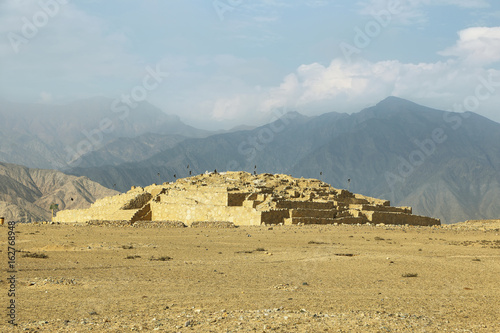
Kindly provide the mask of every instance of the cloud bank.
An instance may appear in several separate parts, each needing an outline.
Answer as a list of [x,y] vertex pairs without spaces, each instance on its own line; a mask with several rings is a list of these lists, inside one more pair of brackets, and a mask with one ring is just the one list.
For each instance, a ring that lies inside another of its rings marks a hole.
[[244,119],[250,115],[254,119],[265,119],[274,109],[281,108],[298,111],[307,114],[333,111],[344,112],[354,112],[371,105],[391,95],[409,99],[422,104],[445,110],[452,110],[454,105],[475,94],[476,86],[485,81],[491,81],[495,89],[486,100],[481,101],[481,105],[469,109],[487,116],[499,122],[500,117],[493,105],[500,102],[500,83],[500,71],[492,67],[500,61],[500,27],[474,27],[462,30],[458,34],[459,38],[454,45],[438,53],[444,57],[442,61],[431,63],[403,63],[397,60],[373,62],[362,60],[350,62],[342,58],[336,58],[327,66],[317,63],[305,64],[298,67],[296,71],[285,76],[279,85],[250,93],[241,93],[229,98],[223,98],[215,100],[212,114],[213,118],[219,120]]

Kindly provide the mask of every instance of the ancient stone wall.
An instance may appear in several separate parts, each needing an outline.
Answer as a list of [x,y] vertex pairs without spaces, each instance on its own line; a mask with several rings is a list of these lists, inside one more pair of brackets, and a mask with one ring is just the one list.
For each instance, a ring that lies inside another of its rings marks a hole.
[[412,213],[412,208],[410,207],[397,207],[383,206],[379,205],[379,206],[364,204],[349,204],[347,208],[352,209],[363,211],[376,211],[393,212],[397,212],[401,213],[410,214]]
[[230,206],[242,206],[246,198],[249,194],[247,193],[228,193],[228,198],[227,205]]
[[342,224],[363,224],[368,222],[366,217],[362,216],[347,216],[343,217],[336,218],[332,221],[335,223]]
[[117,210],[133,200],[137,198],[143,196],[144,192],[136,190],[132,192],[123,193],[115,196],[110,197],[106,197],[98,200],[90,206],[93,208],[104,207],[107,209],[112,209]]
[[379,224],[383,223],[383,224],[406,225],[404,224],[425,226],[440,225],[439,219],[422,216],[405,214],[401,213],[386,212],[376,211],[370,211],[368,212],[362,212],[366,217],[370,223]]
[[276,206],[277,208],[298,209],[333,209],[334,207],[334,203],[332,202],[324,202],[302,201],[297,201],[279,200],[281,201],[277,201]]
[[200,187],[198,188],[181,190],[177,189],[171,189],[160,195],[160,201],[166,203],[173,203],[171,204],[180,203],[195,203],[203,205],[215,205],[228,206],[228,193],[225,188],[217,188],[213,189],[208,187]]
[[92,215],[88,209],[81,209],[79,210],[67,210],[59,211],[55,217],[54,216],[54,221],[57,222],[65,223],[76,222],[86,222],[92,220]]
[[335,218],[337,213],[337,210],[333,209],[307,209],[301,208],[299,209],[291,209],[290,212],[290,217],[294,218],[299,217],[303,217],[324,218]]
[[86,222],[92,220],[126,220],[131,221],[133,216],[139,210],[124,210],[110,211],[105,209],[105,207],[101,207],[100,209],[94,209],[72,210],[66,210],[58,212],[54,220],[56,222]]
[[277,224],[284,223],[284,220],[290,216],[290,211],[287,209],[277,209],[275,210],[263,211],[261,216],[261,221],[262,223],[271,224]]
[[222,206],[214,205],[179,204],[159,203],[153,201],[151,204],[152,220],[177,220],[182,221],[188,225],[195,221],[225,221],[232,222],[237,225],[261,225],[261,212],[251,208],[243,207]]

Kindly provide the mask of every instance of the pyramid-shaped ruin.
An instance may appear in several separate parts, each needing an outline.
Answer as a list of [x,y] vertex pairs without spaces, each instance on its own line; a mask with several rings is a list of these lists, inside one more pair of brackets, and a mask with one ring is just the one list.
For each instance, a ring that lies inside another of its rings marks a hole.
[[245,172],[206,173],[201,175],[180,179],[175,182],[145,187],[134,187],[126,193],[97,200],[89,209],[60,211],[55,218],[55,222],[126,221],[131,224],[140,221],[180,221],[187,225],[197,222],[231,222],[236,225],[291,224],[331,224],[340,223],[355,224],[359,223],[413,225],[427,226],[440,224],[439,219],[422,216],[412,215],[412,207],[391,207],[389,201],[354,194],[344,189],[336,189],[328,184],[316,179],[294,178],[288,175],[276,174],[261,174],[255,175]]

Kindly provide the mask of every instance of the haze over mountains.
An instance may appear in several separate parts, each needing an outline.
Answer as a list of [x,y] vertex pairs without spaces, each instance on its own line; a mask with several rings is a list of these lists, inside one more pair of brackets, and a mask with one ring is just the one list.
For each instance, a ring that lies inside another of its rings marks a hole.
[[[15,147],[4,143],[0,146],[0,160],[8,159],[12,162],[43,167],[54,164],[52,158],[69,174],[87,177],[107,187],[125,191],[133,185],[143,186],[187,176],[207,171],[242,170],[252,172],[286,173],[296,177],[320,178],[338,188],[349,188],[353,192],[391,200],[393,205],[408,205],[414,207],[414,213],[441,218],[446,223],[471,219],[498,218],[500,211],[500,124],[473,113],[460,114],[431,109],[399,98],[389,97],[376,105],[351,115],[333,112],[309,118],[293,111],[270,124],[249,130],[239,130],[208,136],[208,132],[195,130],[147,104],[138,106],[123,123],[117,121],[115,130],[104,135],[103,144],[71,162],[69,169],[64,151],[70,141],[74,148],[83,140],[91,140],[81,132],[90,130],[104,118],[99,112],[77,118],[68,115],[64,123],[55,123],[64,113],[62,109],[52,115],[41,113],[37,122],[28,120],[28,113],[18,120],[13,114],[8,119],[23,131],[9,138]],[[9,137],[2,127],[2,137]],[[100,105],[109,107],[109,100]]]
[[[117,100],[101,97],[97,97],[64,105],[22,104],[1,101],[0,116],[0,161],[38,168],[63,169],[73,165],[79,165],[81,156],[90,153],[96,155],[94,165],[99,165],[108,161],[120,163],[128,160],[127,151],[115,152],[116,139],[124,140],[134,138],[133,142],[128,141],[128,145],[135,146],[134,160],[147,157],[159,151],[159,147],[163,148],[180,141],[186,137],[200,137],[208,134],[209,132],[191,127],[181,122],[177,116],[168,115],[147,102],[140,103],[130,106]],[[151,134],[155,134],[156,140],[151,140]]]

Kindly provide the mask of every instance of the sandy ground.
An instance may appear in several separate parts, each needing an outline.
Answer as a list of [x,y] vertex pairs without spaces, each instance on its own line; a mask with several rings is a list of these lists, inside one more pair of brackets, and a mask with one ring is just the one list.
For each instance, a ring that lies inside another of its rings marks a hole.
[[7,253],[7,226],[0,227],[2,275],[0,279],[2,319],[0,332],[127,332],[131,331],[190,332],[500,332],[500,226],[476,224],[451,227],[342,226],[292,226],[220,228],[147,228],[62,225],[16,225],[16,328],[7,323],[8,290]]

